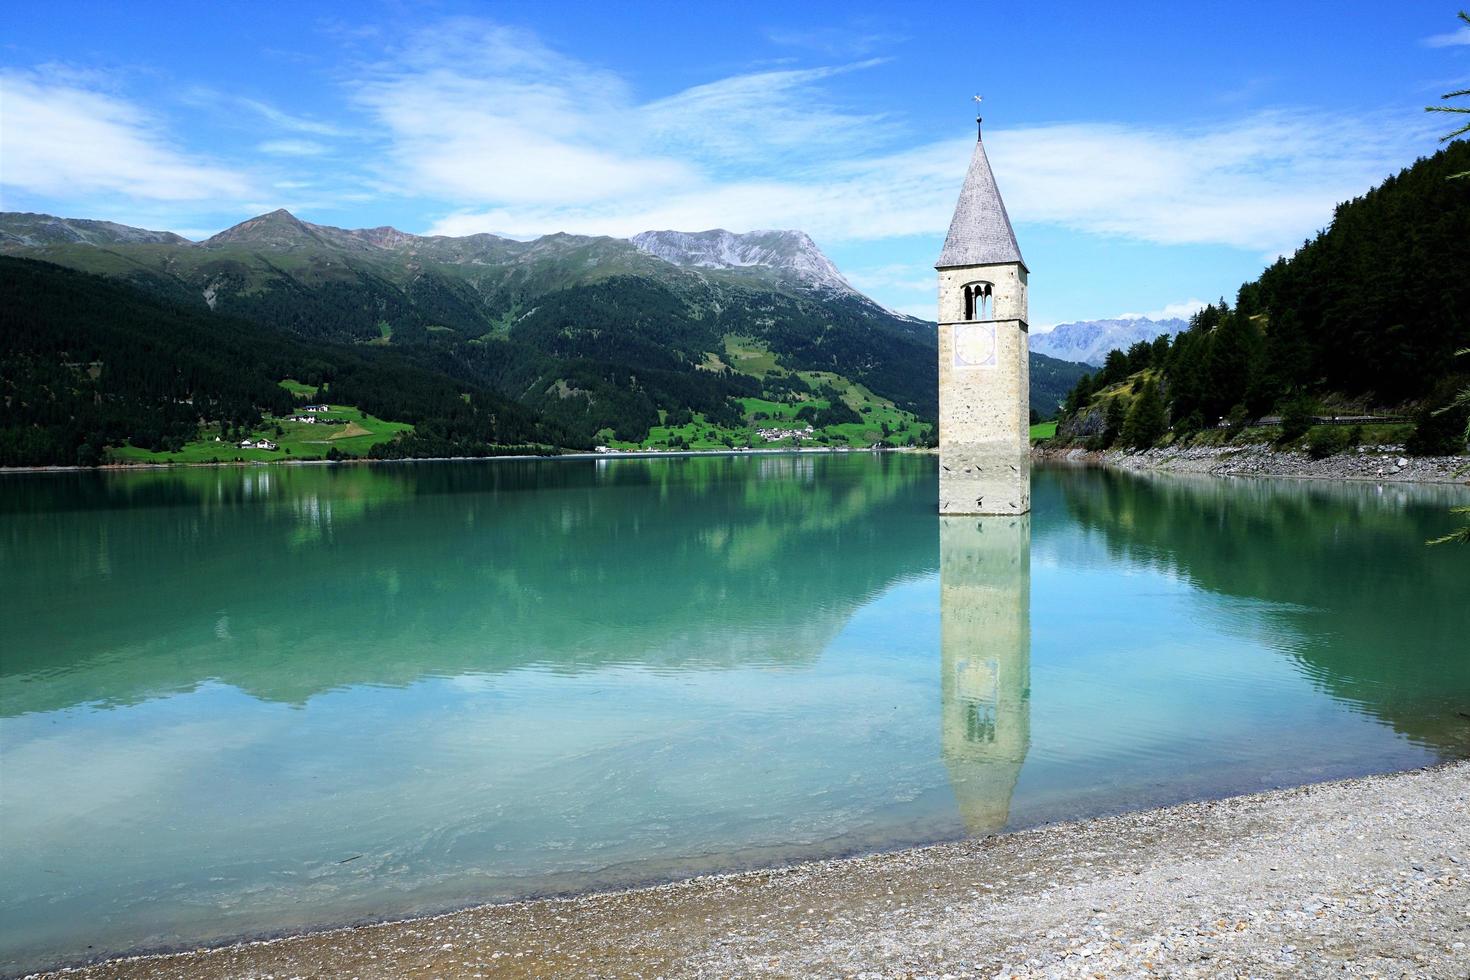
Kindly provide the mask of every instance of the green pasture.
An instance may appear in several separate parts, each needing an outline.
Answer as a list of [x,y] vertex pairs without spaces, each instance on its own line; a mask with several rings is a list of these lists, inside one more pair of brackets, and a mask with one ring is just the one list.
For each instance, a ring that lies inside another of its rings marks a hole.
[[[284,460],[322,458],[333,448],[346,455],[364,456],[375,444],[387,441],[413,428],[411,424],[381,420],[352,406],[331,405],[327,417],[341,421],[334,424],[293,422],[270,417],[250,433],[252,439],[265,438],[278,444],[278,450],[242,449],[237,445],[245,436],[237,434],[228,441],[215,439],[220,434],[217,428],[206,429],[202,438],[186,443],[179,452],[170,453],[125,446],[111,449],[111,457],[119,462],[173,463],[244,462],[275,462]],[[301,388],[307,387],[291,382]]]

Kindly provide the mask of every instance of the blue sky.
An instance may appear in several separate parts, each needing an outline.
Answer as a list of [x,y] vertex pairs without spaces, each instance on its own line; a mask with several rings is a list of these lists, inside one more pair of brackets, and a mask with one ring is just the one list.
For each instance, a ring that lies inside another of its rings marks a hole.
[[319,223],[451,234],[485,231],[524,237],[556,231],[625,235],[648,228],[806,229],[856,285],[895,309],[932,317],[936,258],[973,141],[973,93],[983,93],[987,146],[1031,270],[1034,323],[1181,310],[1234,289],[1329,222],[1333,206],[1434,149],[1445,119],[1421,111],[1444,91],[1470,86],[1470,39],[1451,2],[1232,4],[598,3],[539,0],[533,3],[24,3],[8,9],[0,49],[0,206],[107,219],[200,237],[277,206]]

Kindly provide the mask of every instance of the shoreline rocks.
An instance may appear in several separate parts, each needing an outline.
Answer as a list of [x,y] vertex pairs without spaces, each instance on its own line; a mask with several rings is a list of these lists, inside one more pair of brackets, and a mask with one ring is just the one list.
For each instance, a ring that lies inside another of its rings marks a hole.
[[1381,482],[1446,483],[1470,484],[1470,456],[1408,457],[1400,446],[1362,447],[1317,460],[1302,452],[1277,450],[1265,442],[1245,445],[1168,447],[1138,451],[1118,449],[1091,451],[1080,448],[1036,446],[1032,451],[1033,460],[1078,465],[1102,466],[1129,471],[1157,471],[1241,477],[1273,477]]

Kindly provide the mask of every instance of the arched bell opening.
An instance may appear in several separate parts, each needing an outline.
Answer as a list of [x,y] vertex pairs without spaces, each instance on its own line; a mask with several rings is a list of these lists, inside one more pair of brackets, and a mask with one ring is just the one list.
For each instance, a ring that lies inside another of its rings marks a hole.
[[968,284],[963,287],[964,305],[964,320],[987,320],[993,318],[993,283],[980,281]]

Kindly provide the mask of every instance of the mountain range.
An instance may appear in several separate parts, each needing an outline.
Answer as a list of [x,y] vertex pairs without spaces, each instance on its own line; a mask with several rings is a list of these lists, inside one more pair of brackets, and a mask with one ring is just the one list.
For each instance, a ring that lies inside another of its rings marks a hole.
[[[937,406],[934,325],[889,311],[853,287],[807,235],[799,231],[648,231],[627,239],[556,234],[523,241],[487,234],[459,237],[414,235],[388,227],[345,229],[305,222],[283,209],[249,219],[202,241],[108,222],[19,213],[0,213],[0,254],[40,260],[117,280],[169,303],[243,319],[311,343],[391,349],[418,366],[488,389],[524,407],[583,446],[615,432],[619,440],[638,442],[670,412],[731,424],[739,420],[731,398],[786,397],[814,382],[853,385],[916,420],[933,420]],[[1033,405],[1049,416],[1084,368],[1033,354]]]
[[1102,367],[1108,353],[1114,350],[1125,350],[1139,341],[1152,341],[1161,335],[1176,336],[1188,328],[1188,321],[1179,318],[1153,319],[1145,317],[1125,317],[1063,323],[1044,333],[1033,333],[1030,340],[1031,350],[1054,358]]

